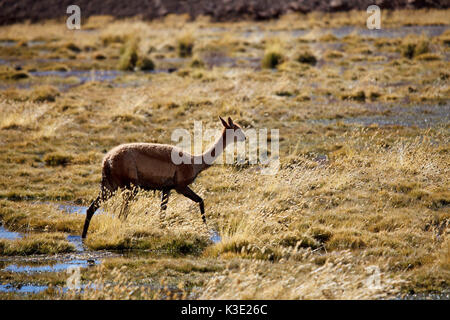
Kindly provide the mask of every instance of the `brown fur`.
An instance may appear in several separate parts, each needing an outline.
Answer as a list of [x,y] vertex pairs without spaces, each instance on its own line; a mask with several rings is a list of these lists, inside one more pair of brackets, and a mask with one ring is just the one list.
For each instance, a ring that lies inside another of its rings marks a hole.
[[104,158],[102,175],[105,186],[111,191],[117,190],[117,188],[128,188],[132,185],[148,190],[156,189],[161,190],[167,188],[175,188],[175,186],[185,186],[193,182],[195,178],[193,166],[184,164],[176,165],[172,162],[171,158],[172,150],[177,147],[168,145],[145,143],[134,143],[121,145],[108,152]]
[[[200,172],[211,166],[203,161],[196,165],[194,159],[199,157],[203,158],[207,153],[212,154],[215,159],[231,141],[227,141],[226,129],[241,130],[240,126],[236,124],[229,117],[227,122],[220,118],[224,128],[221,136],[210,149],[201,155],[195,156],[183,151],[175,146],[162,144],[146,143],[134,143],[119,145],[108,152],[103,159],[102,172],[101,193],[93,202],[87,212],[82,238],[86,236],[91,217],[98,208],[101,201],[105,201],[118,189],[129,189],[136,187],[146,190],[162,190],[161,210],[166,210],[170,190],[174,189],[199,204],[203,220],[206,225],[203,200],[188,187],[195,179]],[[188,164],[183,163],[178,165],[173,163],[172,156],[173,150],[191,160]],[[215,155],[217,145],[220,151]]]

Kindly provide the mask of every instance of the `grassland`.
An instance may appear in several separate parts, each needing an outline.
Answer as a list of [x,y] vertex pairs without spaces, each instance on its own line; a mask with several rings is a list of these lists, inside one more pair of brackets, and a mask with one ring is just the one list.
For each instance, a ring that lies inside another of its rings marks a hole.
[[[40,294],[24,296],[13,293],[0,293],[0,298],[138,298],[325,299],[384,298],[412,292],[440,292],[448,290],[450,278],[449,104],[450,92],[448,11],[383,12],[383,27],[401,31],[419,25],[419,31],[369,37],[355,31],[342,36],[346,26],[365,28],[365,13],[291,15],[269,22],[211,23],[204,17],[192,22],[172,15],[161,21],[117,20],[107,17],[90,18],[82,31],[68,31],[61,22],[50,21],[42,24],[1,26],[0,42],[9,43],[0,47],[0,159],[0,220],[7,229],[27,233],[27,237],[17,240],[0,240],[1,265],[18,255],[65,253],[74,249],[62,234],[81,234],[84,215],[62,213],[54,204],[64,202],[87,206],[98,192],[101,159],[107,150],[121,143],[142,142],[172,143],[171,134],[177,127],[193,131],[193,120],[201,120],[207,128],[219,128],[218,116],[230,116],[245,128],[280,129],[280,171],[274,176],[261,176],[258,165],[216,165],[200,175],[192,188],[205,199],[209,227],[219,232],[222,241],[213,244],[208,231],[202,224],[196,203],[172,193],[167,213],[159,215],[159,194],[140,192],[132,204],[126,221],[116,218],[123,204],[120,194],[103,205],[104,213],[94,216],[86,243],[91,250],[107,250],[120,253],[119,257],[104,259],[101,265],[82,269],[83,292],[62,292],[67,273],[28,275],[0,271],[0,282],[52,284]],[[437,35],[426,34],[429,25],[447,27]],[[371,287],[372,279],[381,279]]]

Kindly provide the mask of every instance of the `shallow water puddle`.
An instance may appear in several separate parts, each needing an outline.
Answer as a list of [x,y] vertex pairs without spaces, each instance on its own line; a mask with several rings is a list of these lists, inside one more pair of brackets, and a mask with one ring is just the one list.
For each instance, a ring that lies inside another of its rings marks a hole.
[[432,293],[434,292],[426,293],[421,293],[409,294],[401,296],[395,297],[394,300],[450,300],[450,291],[443,291],[445,292],[437,293]]
[[17,42],[13,40],[3,40],[1,41],[0,42],[0,47],[10,47],[15,46]]
[[27,46],[31,47],[45,45],[46,43],[46,41],[38,40],[32,40],[27,42]]
[[58,209],[70,214],[73,213],[82,214],[86,214],[88,207],[82,206],[73,205],[65,204],[60,204],[59,206],[58,204]]
[[404,37],[410,34],[420,34],[424,33],[428,36],[438,36],[442,34],[447,28],[447,26],[404,26],[396,28],[369,29],[365,28],[361,28],[350,26],[345,27],[330,29],[324,29],[339,38],[347,36],[353,33],[365,37],[371,37],[375,38],[382,37],[391,38]]
[[[10,257],[2,257],[1,261],[3,266],[0,271],[5,272],[31,274],[66,272],[70,269],[86,268],[100,264],[104,259],[116,255],[106,251],[90,251],[83,244],[81,236],[77,235],[69,235],[65,238],[75,246],[75,252],[65,254],[49,255],[35,255],[24,257],[20,256]],[[31,283],[5,283],[0,285],[0,293],[8,293],[35,294],[44,291],[49,286],[35,285]],[[0,239],[4,239],[12,241],[23,238],[25,234],[9,231],[0,225]],[[67,205],[61,205],[63,209],[67,209],[73,212],[85,211],[88,208],[84,207]],[[63,291],[68,290],[64,286]]]
[[[133,74],[135,73],[131,72],[125,72],[117,70],[78,70],[60,71],[56,70],[50,71],[33,71],[29,72],[32,76],[39,77],[57,77],[64,78],[75,77],[79,79],[81,83],[84,83],[90,81],[109,82],[113,80],[122,75]],[[160,73],[169,73],[174,71],[170,68],[166,69],[158,69],[150,71],[144,71],[144,73],[151,73],[155,74]]]
[[7,230],[2,226],[0,226],[0,239],[2,239],[13,240],[18,239],[22,237],[20,233],[16,232],[12,232]]
[[7,292],[24,293],[33,294],[43,291],[48,288],[48,286],[36,285],[22,285],[16,286],[9,284],[3,284],[1,285],[0,286],[0,292]]
[[[69,204],[58,204],[57,207],[60,210],[64,211],[65,213],[72,214],[86,214],[88,207],[86,206],[81,206]],[[101,214],[105,212],[104,211],[103,208],[99,208],[95,213],[95,215]]]
[[82,84],[88,81],[111,81],[118,77],[122,72],[115,70],[92,70],[88,71],[80,70],[72,70],[70,71],[34,71],[29,73],[32,75],[38,77],[43,77],[54,76],[64,78],[75,77],[79,79]]
[[[1,41],[0,42],[0,47],[11,47],[16,45],[19,43],[15,40],[3,40]],[[28,47],[32,47],[36,46],[45,45],[46,43],[45,41],[37,40],[31,40],[25,43]]]
[[19,273],[35,273],[54,272],[58,272],[65,271],[72,267],[78,267],[83,268],[95,265],[101,263],[98,261],[93,259],[85,260],[78,259],[74,259],[63,263],[58,263],[51,265],[50,264],[46,265],[39,265],[35,266],[29,265],[19,265],[13,264],[9,265],[3,269],[5,271]]
[[68,235],[66,239],[71,243],[74,244],[76,252],[83,252],[85,251],[85,247],[82,241],[82,240],[81,236],[72,235]]
[[220,234],[216,231],[214,230],[210,230],[210,239],[214,244],[219,243],[220,243],[222,239],[221,238]]
[[[52,265],[53,264],[48,264],[35,266],[29,265],[23,265],[11,264],[4,268],[3,271],[16,272],[34,273],[45,272],[58,272],[66,270],[71,267],[80,267],[82,268],[98,264],[100,263],[100,260],[91,258],[87,259],[83,259],[75,257],[63,262],[61,261]],[[82,242],[81,236],[73,235],[68,235],[66,239],[75,246],[75,251],[78,253],[82,253],[86,251],[85,247]],[[8,231],[4,227],[0,226],[0,239],[14,240],[22,238],[22,234],[15,232]]]
[[395,107],[390,110],[386,109],[390,113],[383,115],[372,115],[338,119],[312,119],[308,122],[328,125],[329,124],[333,124],[337,122],[341,122],[349,124],[359,124],[365,126],[369,126],[373,124],[383,126],[396,125],[408,127],[415,126],[422,128],[428,128],[440,125],[447,124],[450,120],[450,105],[448,105],[401,107]]
[[352,26],[346,26],[335,28],[302,29],[297,29],[288,31],[268,30],[253,29],[242,32],[242,36],[247,37],[254,36],[263,37],[265,33],[273,36],[289,33],[295,37],[302,37],[307,35],[311,32],[317,32],[317,37],[327,34],[331,34],[338,38],[342,38],[353,34],[365,37],[374,38],[378,38],[382,37],[391,38],[404,37],[410,34],[424,34],[430,37],[439,36],[449,28],[446,26],[405,26],[393,28],[372,29],[363,28]]

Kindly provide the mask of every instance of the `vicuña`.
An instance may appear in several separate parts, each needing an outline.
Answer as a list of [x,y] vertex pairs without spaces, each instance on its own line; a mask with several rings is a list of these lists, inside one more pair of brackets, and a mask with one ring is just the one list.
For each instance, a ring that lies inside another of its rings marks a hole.
[[[162,144],[146,143],[134,143],[120,145],[114,148],[105,155],[102,165],[102,175],[100,195],[92,202],[87,211],[82,236],[83,240],[86,236],[91,218],[102,202],[112,196],[119,188],[131,190],[137,188],[148,190],[162,190],[161,210],[166,210],[170,192],[173,188],[179,193],[199,204],[203,222],[206,224],[204,205],[203,199],[190,189],[189,185],[195,180],[199,173],[211,166],[212,162],[221,154],[228,144],[246,140],[243,129],[229,117],[228,122],[219,117],[224,127],[220,137],[205,153],[198,155],[192,155],[175,146]],[[176,165],[172,159],[172,154],[177,154],[183,158],[191,160]]]

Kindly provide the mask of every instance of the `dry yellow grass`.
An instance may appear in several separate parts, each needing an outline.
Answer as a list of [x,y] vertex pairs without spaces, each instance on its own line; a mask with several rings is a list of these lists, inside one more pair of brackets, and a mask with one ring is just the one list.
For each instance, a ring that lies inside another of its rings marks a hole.
[[[67,31],[55,22],[0,27],[0,38],[44,41],[42,48],[15,46],[2,51],[0,58],[20,57],[26,72],[62,68],[53,61],[41,65],[35,61],[43,48],[47,59],[62,58],[68,70],[115,69],[120,58],[122,45],[138,34],[137,52],[154,60],[157,69],[177,68],[174,73],[125,72],[112,81],[89,80],[82,84],[55,76],[16,79],[0,76],[8,88],[0,90],[0,195],[0,220],[10,230],[80,234],[84,215],[63,213],[53,204],[42,201],[66,201],[88,205],[98,192],[101,159],[107,150],[123,142],[144,142],[172,143],[171,134],[177,127],[193,131],[193,120],[203,121],[204,129],[219,129],[218,116],[230,116],[246,128],[280,129],[280,171],[274,176],[261,176],[258,165],[218,165],[201,174],[192,188],[204,198],[209,230],[204,227],[196,204],[172,192],[165,215],[159,213],[159,194],[141,192],[130,205],[126,221],[118,218],[124,204],[119,194],[103,205],[104,213],[94,215],[86,244],[90,249],[135,250],[148,255],[105,259],[102,265],[83,271],[84,285],[103,272],[99,286],[111,284],[104,293],[95,290],[64,295],[60,291],[62,275],[48,281],[57,285],[36,298],[164,298],[145,281],[166,279],[172,288],[183,281],[177,299],[187,292],[195,297],[216,299],[273,298],[300,299],[328,299],[383,298],[409,291],[444,291],[450,283],[449,256],[449,148],[448,103],[450,98],[446,34],[428,39],[430,52],[412,59],[402,57],[403,38],[367,39],[355,33],[342,38],[332,37],[329,30],[315,29],[299,37],[291,29],[331,26],[358,25],[366,16],[356,12],[330,15],[313,13],[301,19],[294,15],[266,23],[248,22],[210,24],[202,19],[192,22],[174,17],[155,22],[103,19],[88,22],[98,30],[82,34]],[[449,11],[404,11],[387,14],[383,19],[386,26],[446,24],[442,19]],[[261,68],[261,60],[274,42],[283,59],[275,70]],[[178,39],[191,44],[193,57],[204,64],[199,68],[191,58],[179,59],[177,50]],[[297,58],[303,52],[312,53],[317,63],[303,63]],[[210,241],[210,230],[216,230],[222,238],[217,244]],[[407,39],[417,45],[424,37],[416,35]],[[93,59],[92,52],[103,54],[107,59]],[[9,75],[13,70],[1,67],[0,75]],[[380,278],[372,290],[370,282]],[[184,27],[189,37],[179,32]],[[281,31],[279,38],[271,32]]]
[[74,246],[65,239],[65,235],[61,233],[47,233],[45,234],[29,234],[22,238],[13,240],[8,240],[0,239],[0,255],[5,256],[23,256],[37,254],[50,254],[65,253],[74,251]]

